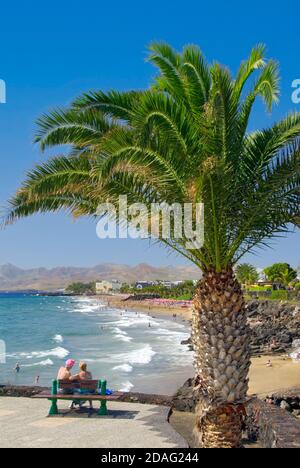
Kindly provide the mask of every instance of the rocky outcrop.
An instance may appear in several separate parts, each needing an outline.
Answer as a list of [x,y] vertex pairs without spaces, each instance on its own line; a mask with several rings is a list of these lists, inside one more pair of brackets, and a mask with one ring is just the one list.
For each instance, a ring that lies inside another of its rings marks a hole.
[[[251,348],[253,356],[273,354],[280,354],[290,352],[294,341],[300,339],[300,305],[295,305],[288,303],[273,301],[262,301],[254,300],[247,303],[248,320],[251,330]],[[183,345],[189,345],[190,349],[193,350],[191,338],[182,342]]]
[[290,413],[298,419],[300,416],[300,388],[292,388],[294,389],[287,390],[283,393],[276,393],[271,395],[266,398],[266,402],[273,405],[285,410]]
[[149,394],[140,393],[128,392],[129,393],[124,393],[124,394],[120,399],[120,401],[132,403],[149,404],[163,406],[168,406],[168,407],[172,406],[172,397],[170,396],[165,395]]
[[194,412],[198,400],[195,392],[194,394],[194,379],[190,378],[185,382],[183,386],[179,388],[177,392],[174,396],[172,401],[172,405],[173,409],[180,411],[187,412]]
[[278,353],[286,353],[291,350],[293,342],[300,338],[300,305],[295,305],[287,303],[272,301],[250,301],[247,306],[248,314],[248,319],[251,329],[251,339],[252,355],[260,355]]
[[21,397],[30,398],[44,391],[49,390],[48,388],[43,387],[21,386],[6,386],[2,385],[4,386],[0,386],[0,397],[6,396],[9,397]]

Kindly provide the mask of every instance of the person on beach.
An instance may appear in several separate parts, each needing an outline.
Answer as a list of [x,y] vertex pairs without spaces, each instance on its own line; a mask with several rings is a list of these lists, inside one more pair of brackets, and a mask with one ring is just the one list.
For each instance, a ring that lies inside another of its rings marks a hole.
[[70,380],[92,380],[92,374],[87,369],[87,363],[84,362],[80,362],[79,365],[79,373],[73,376],[72,376]]
[[[83,362],[80,362],[79,367],[79,373],[71,377],[70,380],[79,380],[86,381],[91,380],[93,379],[92,374],[92,373],[87,370],[87,363]],[[89,402],[90,405],[90,409],[93,409],[93,404],[91,400]],[[81,390],[81,393],[83,394],[86,392],[83,390]],[[89,393],[93,393],[90,389],[88,392]],[[80,407],[82,406],[81,404]]]
[[[65,366],[60,368],[57,376],[57,380],[71,380],[72,376],[71,372],[76,362],[72,359],[68,359],[65,364]],[[74,390],[70,388],[71,389],[63,389],[58,392],[66,395],[75,393],[74,392]],[[74,405],[73,401],[70,406],[70,409],[73,409]]]
[[17,363],[14,369],[14,371],[18,374],[20,372],[21,368],[19,363]]
[[71,380],[72,375],[71,372],[76,362],[72,359],[68,359],[65,364],[65,366],[60,368],[57,376],[57,380]]

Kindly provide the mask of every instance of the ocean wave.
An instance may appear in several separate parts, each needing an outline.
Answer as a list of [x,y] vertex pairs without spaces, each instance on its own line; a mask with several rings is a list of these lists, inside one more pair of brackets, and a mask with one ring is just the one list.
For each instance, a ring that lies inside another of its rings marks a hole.
[[127,381],[127,382],[120,384],[123,386],[120,389],[121,392],[129,392],[134,386],[131,382]]
[[128,335],[125,331],[123,331],[118,327],[116,327],[113,331],[113,336],[121,341],[126,342],[131,342],[133,338],[129,336]]
[[152,327],[153,326],[159,325],[159,322],[155,321],[153,318],[146,315],[138,315],[136,316],[123,316],[119,321],[115,322],[114,323],[120,328],[125,328],[145,326],[145,328],[149,326],[149,322],[150,322]]
[[132,338],[129,336],[125,336],[121,334],[117,334],[113,336],[121,341],[126,342],[127,342],[127,343],[132,341]]
[[113,356],[110,358],[114,361],[122,361],[127,363],[131,365],[138,364],[149,364],[156,353],[148,343],[147,345],[142,348],[137,349],[132,351],[131,352]]
[[35,351],[28,353],[24,352],[20,353],[16,353],[8,355],[8,357],[18,359],[42,359],[48,357],[55,357],[61,359],[63,359],[67,357],[70,353],[68,350],[62,347],[58,347],[53,349],[44,351]]
[[58,347],[51,350],[38,352],[32,352],[31,355],[32,357],[41,358],[51,356],[56,357],[60,359],[63,359],[67,357],[70,353],[68,350],[62,347]]
[[58,334],[57,334],[53,337],[53,341],[54,341],[58,343],[63,343],[64,340],[62,335]]
[[133,368],[131,365],[127,364],[122,364],[124,365],[120,365],[113,367],[113,370],[129,373],[132,372]]
[[94,299],[88,298],[79,298],[73,301],[73,305],[78,306],[69,312],[74,313],[78,313],[89,314],[99,310],[104,307],[104,304],[100,303]]
[[53,366],[54,364],[52,360],[50,359],[48,359],[43,361],[31,364],[26,364],[21,366],[23,367],[27,367],[27,368],[40,366],[44,367],[45,366]]

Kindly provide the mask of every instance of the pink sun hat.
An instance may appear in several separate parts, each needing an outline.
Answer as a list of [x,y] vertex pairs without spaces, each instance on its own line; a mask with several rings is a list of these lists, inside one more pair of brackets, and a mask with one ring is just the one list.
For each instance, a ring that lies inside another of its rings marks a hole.
[[76,361],[72,359],[68,359],[66,362],[66,367],[71,368],[75,365]]

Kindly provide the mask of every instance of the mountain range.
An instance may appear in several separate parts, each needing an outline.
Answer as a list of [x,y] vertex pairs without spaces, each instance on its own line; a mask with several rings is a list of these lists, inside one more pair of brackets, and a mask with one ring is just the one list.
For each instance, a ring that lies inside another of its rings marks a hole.
[[173,265],[158,267],[143,263],[135,266],[105,263],[97,265],[93,267],[59,267],[51,269],[42,268],[27,269],[23,269],[11,264],[7,264],[0,266],[0,291],[23,291],[28,290],[53,291],[66,288],[70,284],[74,282],[88,282],[106,280],[118,280],[125,283],[132,283],[139,281],[170,280],[168,281],[199,279],[200,275],[199,270],[193,266],[173,266]]

